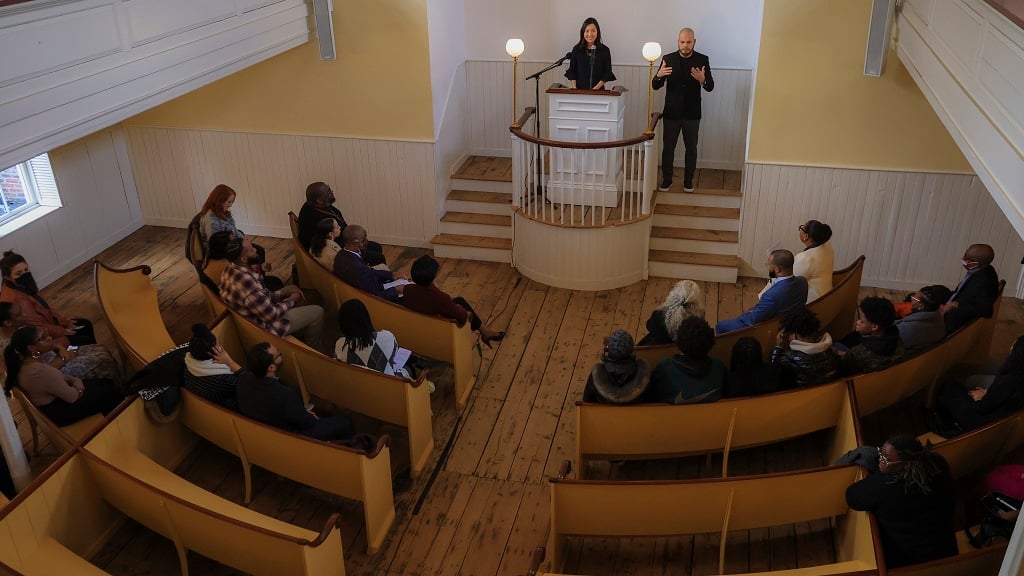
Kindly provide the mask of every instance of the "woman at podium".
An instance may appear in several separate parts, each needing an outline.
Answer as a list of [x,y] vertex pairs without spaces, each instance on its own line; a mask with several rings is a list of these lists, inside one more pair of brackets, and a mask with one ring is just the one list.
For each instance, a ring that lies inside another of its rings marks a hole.
[[600,27],[596,18],[590,17],[585,20],[580,30],[580,40],[572,49],[570,54],[569,67],[565,74],[566,78],[570,80],[572,88],[601,90],[605,88],[605,83],[617,79],[612,71],[612,63],[610,51],[601,41]]

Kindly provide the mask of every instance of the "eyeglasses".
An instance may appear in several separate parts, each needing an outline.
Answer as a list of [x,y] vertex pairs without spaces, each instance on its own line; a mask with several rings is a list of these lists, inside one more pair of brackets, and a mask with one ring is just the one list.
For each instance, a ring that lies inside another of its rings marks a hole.
[[899,463],[902,461],[896,460],[891,460],[887,458],[880,447],[878,450],[879,457],[879,461],[880,465],[886,465]]
[[806,227],[803,225],[799,225],[798,228],[799,231],[805,233],[807,233]]
[[923,304],[923,301],[912,294],[910,294],[909,297],[911,300],[920,304]]

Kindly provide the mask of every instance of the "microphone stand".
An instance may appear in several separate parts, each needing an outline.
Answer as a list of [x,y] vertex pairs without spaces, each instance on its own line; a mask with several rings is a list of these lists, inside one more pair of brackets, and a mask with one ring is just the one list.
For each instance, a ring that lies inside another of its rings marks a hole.
[[[565,61],[571,57],[571,51],[557,61],[537,72],[526,77],[525,80],[535,80],[535,137],[541,138],[540,112],[539,101],[539,84],[540,76],[549,71],[562,65]],[[536,144],[537,151],[535,165],[537,177],[537,184],[533,197],[539,196],[543,198],[546,204],[550,204],[550,200],[547,199],[543,189],[543,176],[540,163],[541,159],[541,152],[540,143]]]

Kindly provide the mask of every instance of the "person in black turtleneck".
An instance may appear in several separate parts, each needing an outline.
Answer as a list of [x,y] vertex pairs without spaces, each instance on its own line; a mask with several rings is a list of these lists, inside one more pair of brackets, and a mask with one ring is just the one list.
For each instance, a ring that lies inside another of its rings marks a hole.
[[[323,182],[314,182],[306,188],[306,201],[300,210],[298,217],[298,229],[297,238],[304,249],[309,250],[312,239],[316,233],[319,222],[327,217],[337,221],[342,232],[346,229],[347,224],[341,212],[334,205],[336,198],[330,186]],[[371,267],[381,264],[386,264],[386,259],[382,252],[383,248],[378,242],[368,241],[363,251],[363,259]]]
[[696,168],[698,138],[701,115],[701,88],[710,92],[715,88],[708,57],[694,50],[696,40],[692,29],[683,27],[678,36],[678,51],[666,54],[656,75],[652,80],[652,89],[657,90],[667,84],[663,113],[662,181],[659,190],[667,191],[672,183],[674,154],[679,135],[682,130],[685,149],[684,191],[693,192],[693,179]]
[[838,352],[842,358],[842,374],[849,375],[885,369],[901,359],[904,353],[898,330],[894,325],[895,317],[895,308],[891,301],[877,297],[865,297],[860,303],[853,331],[842,340]]
[[604,340],[604,348],[601,362],[594,365],[585,387],[583,397],[583,403],[629,404],[641,402],[649,384],[650,378],[650,368],[643,359],[638,359],[634,353],[634,340],[626,330],[617,329]]
[[39,292],[38,286],[24,257],[12,251],[6,251],[0,261],[0,274],[2,274],[3,287],[0,291],[0,301],[20,304],[22,324],[40,327],[53,337],[56,345],[63,348],[70,344],[80,346],[96,343],[92,323],[85,318],[69,318],[52,308]]
[[721,398],[726,376],[726,368],[718,359],[708,356],[715,342],[715,332],[703,318],[691,317],[684,320],[678,329],[676,341],[680,353],[672,357],[660,361],[653,370],[648,397],[648,402],[661,402],[675,404],[684,404],[714,402]]

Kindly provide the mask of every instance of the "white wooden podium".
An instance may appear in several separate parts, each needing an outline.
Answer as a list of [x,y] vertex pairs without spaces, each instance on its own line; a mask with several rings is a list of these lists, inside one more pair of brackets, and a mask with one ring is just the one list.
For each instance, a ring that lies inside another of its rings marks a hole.
[[[554,203],[611,207],[617,206],[622,188],[622,153],[620,149],[572,149],[551,147],[548,169],[550,176],[547,182],[548,199]],[[577,90],[556,85],[547,90],[549,102],[548,137],[552,140],[566,142],[609,142],[623,139],[625,89],[616,86],[614,90]]]

